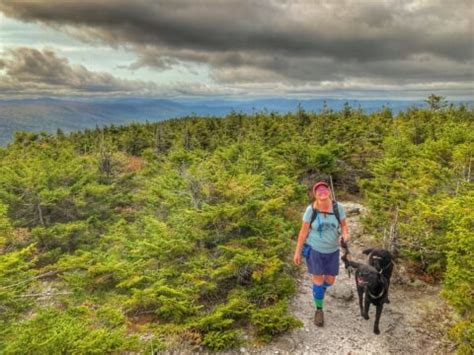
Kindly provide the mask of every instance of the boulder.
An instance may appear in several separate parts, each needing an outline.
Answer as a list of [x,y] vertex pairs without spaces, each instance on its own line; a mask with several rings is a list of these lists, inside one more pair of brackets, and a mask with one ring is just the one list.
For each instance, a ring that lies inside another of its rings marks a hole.
[[347,302],[351,301],[354,297],[354,294],[352,288],[348,285],[344,283],[338,283],[336,282],[335,284],[327,289],[327,294],[333,298],[341,300]]

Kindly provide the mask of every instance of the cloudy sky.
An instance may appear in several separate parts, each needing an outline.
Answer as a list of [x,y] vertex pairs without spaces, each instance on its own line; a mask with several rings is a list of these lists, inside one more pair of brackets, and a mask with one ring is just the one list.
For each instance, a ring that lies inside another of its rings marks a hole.
[[441,0],[388,1],[378,0],[235,1],[231,0],[214,1],[100,0],[75,1],[65,0],[0,0],[0,97],[32,96],[151,96],[176,97],[199,96],[240,97],[271,96],[368,98],[424,98],[433,92],[454,99],[468,99],[474,97],[474,0],[452,0],[448,2]]

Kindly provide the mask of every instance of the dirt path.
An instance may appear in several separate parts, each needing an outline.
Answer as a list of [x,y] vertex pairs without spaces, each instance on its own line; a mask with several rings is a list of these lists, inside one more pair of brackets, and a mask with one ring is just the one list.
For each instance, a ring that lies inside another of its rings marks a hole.
[[[291,354],[425,354],[447,353],[446,348],[440,338],[440,333],[432,328],[427,321],[429,314],[433,314],[433,310],[441,310],[443,304],[438,295],[439,289],[418,281],[412,282],[403,279],[398,264],[393,276],[390,292],[391,303],[384,306],[380,322],[381,335],[375,335],[372,330],[376,309],[372,306],[369,313],[370,319],[366,321],[360,316],[354,277],[349,278],[342,265],[335,285],[327,291],[325,299],[325,328],[318,328],[313,324],[314,308],[310,276],[306,271],[304,260],[298,282],[298,292],[291,301],[290,308],[292,314],[304,323],[304,327],[279,337],[269,344],[261,347],[241,348],[240,353]],[[365,248],[376,245],[370,237],[362,235],[358,215],[348,217],[349,226],[353,239],[351,251],[357,260],[365,262],[367,257],[360,252]],[[363,213],[363,206],[350,202],[342,203],[347,210],[358,208]]]

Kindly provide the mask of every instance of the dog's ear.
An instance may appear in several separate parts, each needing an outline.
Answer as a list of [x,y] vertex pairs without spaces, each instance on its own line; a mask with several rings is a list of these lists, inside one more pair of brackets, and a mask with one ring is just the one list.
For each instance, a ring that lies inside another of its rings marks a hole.
[[370,249],[366,249],[362,251],[363,254],[368,255],[375,249],[371,248],[368,248]]

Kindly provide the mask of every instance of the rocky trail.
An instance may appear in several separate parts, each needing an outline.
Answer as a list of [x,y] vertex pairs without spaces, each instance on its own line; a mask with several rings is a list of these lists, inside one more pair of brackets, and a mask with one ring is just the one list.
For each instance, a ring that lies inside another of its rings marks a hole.
[[[276,338],[268,345],[239,348],[241,353],[290,354],[425,354],[450,353],[449,345],[442,340],[442,333],[436,325],[442,321],[443,303],[438,295],[439,287],[430,285],[416,279],[410,280],[403,266],[396,264],[390,289],[390,303],[384,306],[380,322],[381,335],[375,335],[372,330],[375,316],[375,307],[371,306],[368,320],[363,319],[359,314],[358,298],[353,275],[349,278],[342,264],[335,285],[328,289],[325,299],[325,324],[322,329],[313,325],[314,307],[312,296],[312,284],[303,259],[298,280],[298,291],[291,301],[290,312],[304,323],[304,327],[300,328]],[[349,227],[352,236],[351,251],[356,260],[366,262],[367,257],[361,253],[364,248],[379,246],[374,239],[362,233],[359,221],[360,213],[348,214]],[[346,210],[365,212],[363,206],[352,202],[342,202]]]

